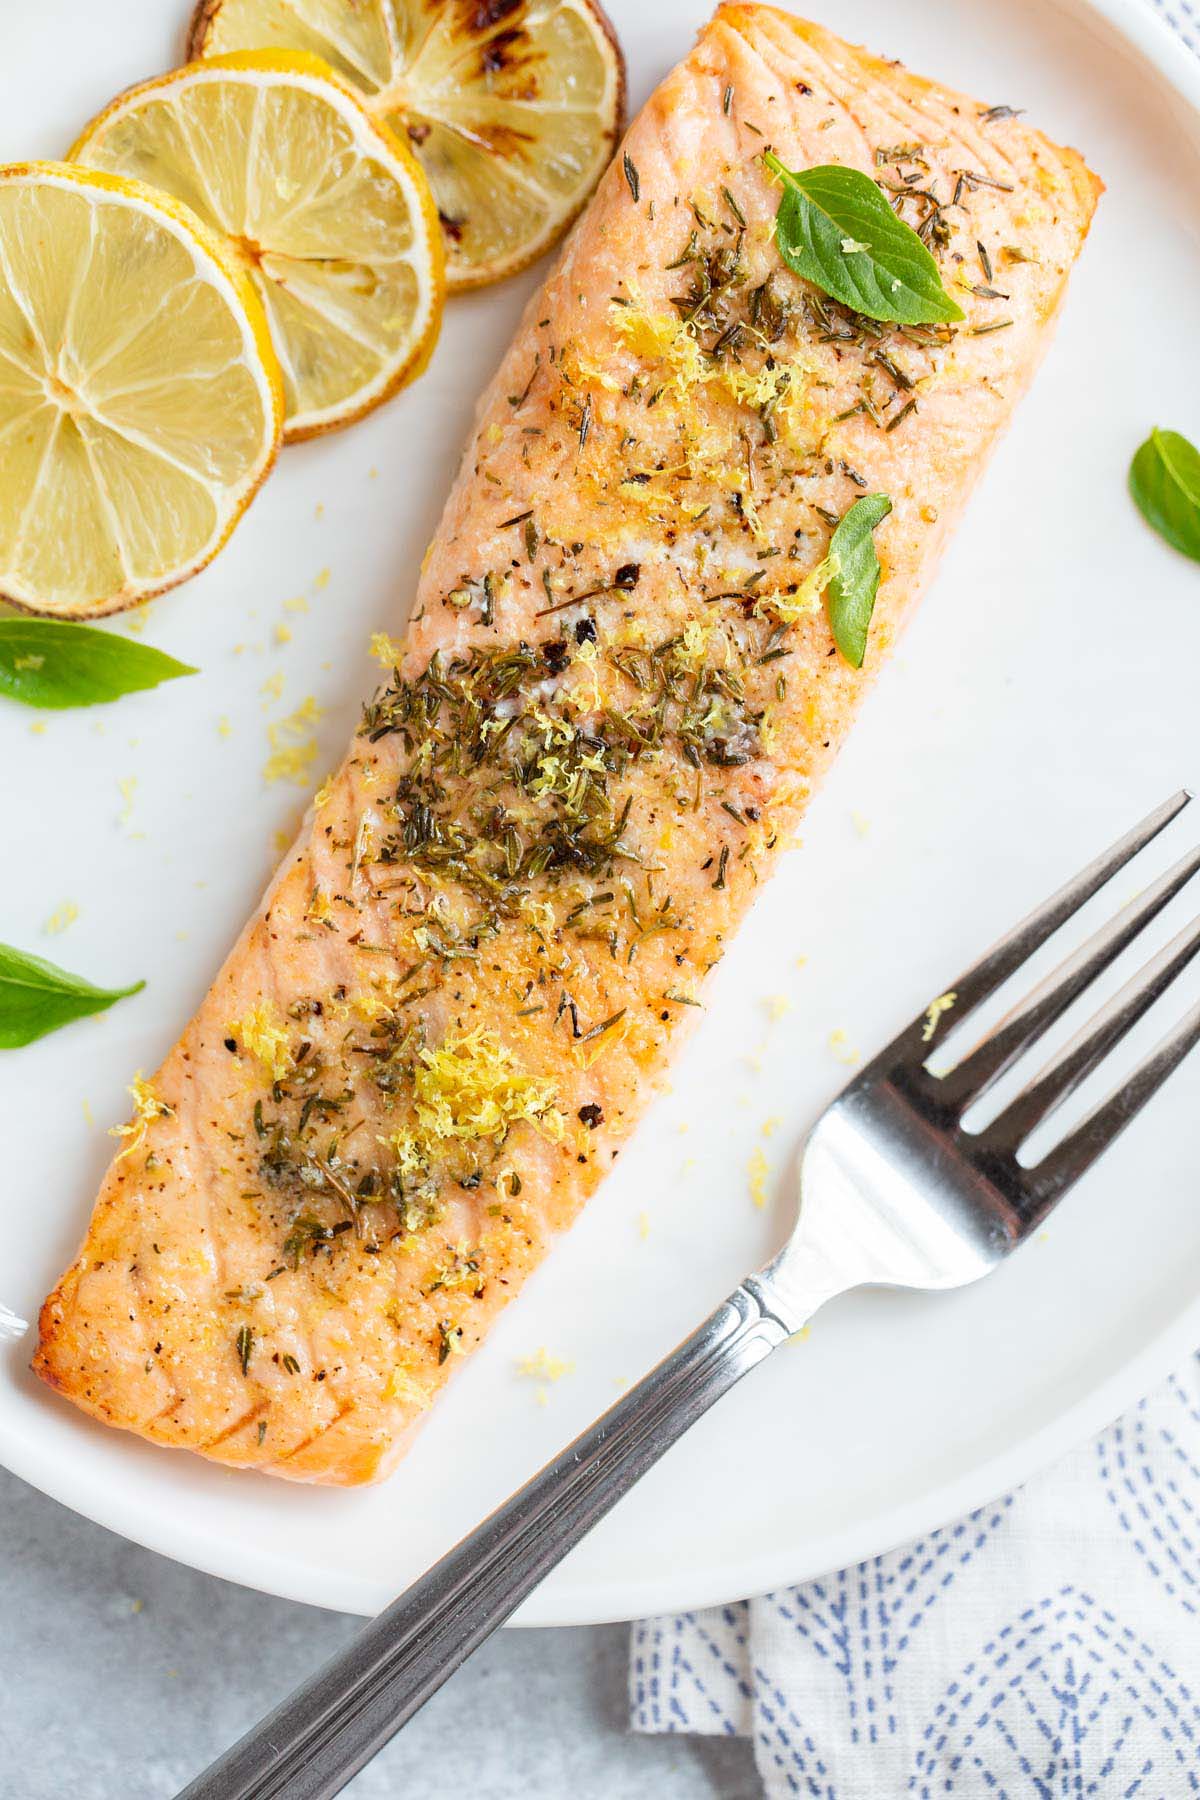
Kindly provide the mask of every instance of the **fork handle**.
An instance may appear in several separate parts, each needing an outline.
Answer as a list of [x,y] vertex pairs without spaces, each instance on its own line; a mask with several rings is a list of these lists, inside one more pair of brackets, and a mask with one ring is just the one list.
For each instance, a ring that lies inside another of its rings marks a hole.
[[178,1795],[180,1800],[326,1800],[348,1782],[683,1433],[747,1371],[758,1364],[797,1327],[778,1318],[757,1280],[750,1278],[652,1372],[418,1580],[341,1651]]

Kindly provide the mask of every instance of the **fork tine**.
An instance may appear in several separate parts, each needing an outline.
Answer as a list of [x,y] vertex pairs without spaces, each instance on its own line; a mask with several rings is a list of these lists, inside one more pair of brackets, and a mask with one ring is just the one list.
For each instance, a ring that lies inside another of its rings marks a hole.
[[1069,1007],[1130,944],[1200,870],[1200,847],[1189,853],[1095,933],[1030,992],[987,1037],[942,1079],[941,1094],[944,1104],[964,1106],[977,1100]]
[[1200,950],[1200,917],[1161,950],[1086,1024],[1044,1069],[979,1136],[989,1149],[1016,1152],[1025,1139],[1075,1090],[1162,995]]
[[1200,1004],[1192,1008],[1159,1045],[1137,1066],[1129,1078],[1094,1109],[1075,1130],[1034,1167],[1025,1172],[1025,1183],[1041,1215],[1048,1211],[1114,1141],[1200,1040]]
[[1184,788],[1168,799],[1027,917],[953,984],[954,1006],[935,1018],[931,1012],[913,1021],[884,1052],[885,1057],[916,1051],[924,1061],[944,1036],[992,994],[1089,899],[1158,835],[1191,802],[1192,794]]

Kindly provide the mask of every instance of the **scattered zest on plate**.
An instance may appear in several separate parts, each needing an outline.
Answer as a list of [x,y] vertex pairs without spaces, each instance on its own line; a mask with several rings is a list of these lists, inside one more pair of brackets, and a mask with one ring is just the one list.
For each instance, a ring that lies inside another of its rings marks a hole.
[[196,57],[276,46],[319,53],[360,96],[371,115],[408,139],[428,178],[444,231],[450,288],[470,288],[493,282],[522,269],[555,243],[581,209],[613,154],[624,114],[624,61],[610,24],[594,0],[499,0],[466,6],[459,0],[203,0],[193,20],[189,54]]
[[0,694],[37,708],[60,709],[100,704],[198,671],[163,652],[103,630],[56,620],[14,616],[0,619]]
[[106,1010],[112,1003],[139,992],[146,985],[141,981],[120,989],[103,989],[34,955],[0,943],[0,1049],[18,1048],[75,1020]]
[[776,245],[789,268],[844,305],[874,320],[912,325],[957,323],[965,316],[944,289],[937,263],[915,230],[899,218],[875,182],[859,170],[837,164],[790,172],[773,152],[766,151],[762,162],[783,186],[775,224]]
[[380,404],[424,369],[439,333],[444,291],[442,240],[428,186],[410,150],[381,122],[371,119],[350,90],[318,59],[303,52],[248,52],[188,65],[124,93],[89,125],[72,150],[72,160],[156,185],[196,212],[222,241],[227,256],[253,286],[265,310],[286,393],[285,438],[293,440],[344,426]]
[[276,457],[282,422],[282,395],[265,319],[249,282],[218,239],[184,208],[137,182],[51,162],[0,168],[0,435],[5,463],[0,492],[0,596],[32,611],[71,617],[97,616],[129,607],[189,577],[211,560],[232,530]]
[[1155,429],[1134,455],[1130,470],[1129,483],[1132,496],[1144,518],[1170,545],[1192,560],[1200,561],[1200,451],[1180,433]]

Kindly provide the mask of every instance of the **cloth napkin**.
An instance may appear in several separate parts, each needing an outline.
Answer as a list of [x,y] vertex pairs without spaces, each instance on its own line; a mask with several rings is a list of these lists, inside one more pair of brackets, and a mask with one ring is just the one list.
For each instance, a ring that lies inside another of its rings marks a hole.
[[819,1580],[731,1606],[640,1622],[633,1627],[630,1681],[632,1727],[643,1732],[741,1735],[752,1739],[766,1796],[869,1800],[962,1795],[972,1800],[1099,1796],[1101,1800],[1173,1800],[1200,1790],[1200,1355],[1130,1414],[1017,1493],[909,1546]]
[[[631,1639],[630,1706],[634,1731],[750,1737],[767,1798],[801,1795],[820,1800],[895,1800],[961,1794],[970,1800],[1099,1796],[1099,1800],[1171,1800],[1200,1791],[1200,1354],[1137,1409],[1019,1492],[912,1545],[816,1581],[734,1605],[635,1623]],[[1200,55],[1200,0],[1146,0]]]

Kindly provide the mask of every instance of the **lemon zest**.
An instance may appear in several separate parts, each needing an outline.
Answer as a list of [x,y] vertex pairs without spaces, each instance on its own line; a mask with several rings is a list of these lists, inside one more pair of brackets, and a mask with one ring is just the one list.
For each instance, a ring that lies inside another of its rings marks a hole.
[[444,1256],[434,1267],[426,1279],[425,1293],[450,1292],[469,1287],[477,1299],[482,1291],[479,1254],[474,1252],[463,1242],[448,1248]]
[[517,1373],[522,1377],[538,1381],[555,1382],[574,1372],[575,1365],[571,1360],[555,1355],[544,1344],[533,1353],[517,1360]]
[[395,1009],[395,994],[376,987],[358,991],[352,996],[350,1004],[355,1014],[366,1023],[373,1023],[380,1019],[391,1015]]
[[730,359],[714,360],[706,355],[690,325],[667,314],[652,311],[634,284],[630,284],[630,306],[610,305],[609,316],[618,337],[640,359],[661,364],[670,374],[669,385],[681,402],[698,386],[715,388],[737,404],[756,412],[769,411],[781,436],[792,436],[806,393],[811,372],[805,361],[776,353],[755,372]]
[[227,1035],[237,1040],[240,1047],[258,1059],[264,1071],[273,1081],[282,1080],[292,1071],[295,1065],[287,1030],[274,1007],[268,1001],[259,1001],[241,1019],[230,1023],[227,1028]]
[[329,894],[321,887],[314,887],[305,910],[305,918],[322,925],[331,923],[333,918],[332,905]]
[[119,1162],[136,1152],[144,1141],[150,1124],[159,1117],[174,1117],[173,1110],[158,1096],[151,1083],[143,1078],[142,1072],[137,1070],[127,1090],[133,1102],[132,1116],[127,1122],[109,1128],[108,1135],[126,1140],[115,1160]]
[[564,1121],[554,1106],[555,1083],[520,1071],[511,1052],[495,1034],[480,1026],[471,1031],[444,1039],[440,1047],[420,1050],[413,1083],[416,1115],[421,1130],[437,1140],[470,1140],[487,1137],[502,1143],[515,1123],[523,1120],[535,1125],[556,1140],[561,1139]]
[[922,1041],[930,1042],[941,1018],[955,1006],[957,999],[957,991],[952,990],[939,996],[931,1003],[926,1012],[922,1033]]
[[378,1140],[393,1150],[401,1176],[415,1181],[426,1175],[442,1144],[490,1139],[498,1148],[516,1124],[524,1121],[555,1142],[561,1141],[566,1126],[555,1105],[556,1087],[551,1080],[522,1072],[511,1052],[495,1034],[480,1026],[470,1031],[446,1037],[438,1047],[419,1050],[412,1085],[414,1122]]
[[824,592],[840,568],[840,559],[833,553],[820,561],[804,578],[794,592],[771,592],[760,594],[756,602],[756,611],[768,610],[783,623],[790,624],[819,612]]
[[270,784],[285,780],[306,787],[311,779],[312,765],[317,755],[318,745],[312,729],[324,714],[313,696],[308,695],[292,713],[267,725],[271,753],[263,767],[263,779]]
[[580,645],[575,657],[575,662],[582,667],[591,686],[589,705],[596,710],[600,710],[603,705],[603,695],[599,674],[600,652],[596,642],[589,640]]
[[402,643],[383,632],[375,632],[370,636],[369,651],[370,655],[380,666],[390,670],[400,662],[404,653]]
[[79,906],[71,900],[66,900],[47,919],[43,928],[46,933],[56,935],[66,930],[80,915]]

